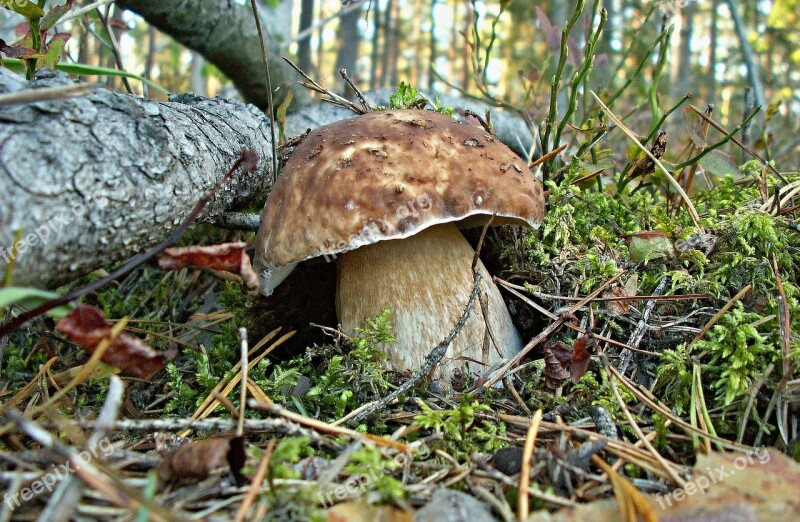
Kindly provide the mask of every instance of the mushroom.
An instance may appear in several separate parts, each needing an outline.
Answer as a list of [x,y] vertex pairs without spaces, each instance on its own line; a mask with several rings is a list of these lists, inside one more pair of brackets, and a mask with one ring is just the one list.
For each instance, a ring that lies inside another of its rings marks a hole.
[[[542,186],[518,156],[482,128],[460,123],[443,114],[422,110],[388,110],[373,112],[316,129],[296,147],[266,202],[256,245],[255,267],[262,280],[262,292],[268,296],[299,262],[319,256],[337,260],[337,314],[344,332],[351,332],[369,318],[390,307],[396,342],[380,347],[387,355],[386,364],[391,369],[408,370],[420,367],[433,347],[444,339],[467,305],[474,283],[471,268],[474,251],[458,228],[481,226],[492,219],[492,225],[509,224],[538,227],[545,211]],[[485,369],[519,352],[523,344],[498,290],[480,261],[481,295],[435,373],[447,385],[456,369],[466,370],[468,365],[483,365]],[[486,303],[485,315],[479,301]]]

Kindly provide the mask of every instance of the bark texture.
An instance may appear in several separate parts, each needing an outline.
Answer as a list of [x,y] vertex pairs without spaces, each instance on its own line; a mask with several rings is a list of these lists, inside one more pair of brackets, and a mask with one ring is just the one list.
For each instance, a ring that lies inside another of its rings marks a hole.
[[[7,265],[17,229],[24,234],[14,273],[14,285],[51,287],[144,250],[162,240],[191,210],[198,200],[228,171],[245,147],[254,149],[262,160],[256,175],[236,175],[207,207],[204,216],[208,218],[267,193],[271,184],[267,159],[271,154],[269,122],[256,107],[225,100],[211,100],[183,95],[170,102],[155,102],[101,88],[85,97],[0,107],[0,271]],[[0,70],[0,90],[4,92],[69,84],[73,81],[60,74],[45,72],[31,84],[6,70]]]
[[[187,47],[200,53],[233,81],[246,100],[263,109],[267,107],[267,91],[262,62],[262,57],[258,35],[249,2],[246,6],[231,0],[117,0],[116,4],[141,16],[149,23]],[[269,60],[272,87],[276,88],[286,82],[294,82],[297,74],[281,59],[278,44],[266,34],[266,43]],[[303,90],[295,89],[295,104],[300,107],[310,99]],[[265,10],[260,10],[263,19]],[[271,24],[261,23],[266,28]]]

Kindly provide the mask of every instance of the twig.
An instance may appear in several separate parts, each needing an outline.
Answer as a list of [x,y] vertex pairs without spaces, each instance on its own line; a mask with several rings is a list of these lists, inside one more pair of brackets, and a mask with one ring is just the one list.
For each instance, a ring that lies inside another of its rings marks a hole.
[[[634,331],[629,338],[627,345],[632,348],[638,348],[644,335],[649,317],[656,304],[656,300],[651,299],[647,301],[641,317]],[[625,352],[622,356],[619,366],[620,373],[624,374],[632,358],[632,352]],[[653,292],[654,296],[662,294],[666,286],[667,277],[664,277]]]
[[[517,488],[519,483],[495,469],[482,459],[478,454],[474,454],[471,458],[484,472],[494,479],[504,484],[513,488]],[[528,495],[540,500],[547,502],[560,507],[575,507],[577,504],[565,498],[556,495],[550,494],[540,490],[528,487],[527,491]]]
[[126,485],[109,471],[100,463],[95,461],[85,461],[77,450],[63,444],[56,437],[45,430],[37,423],[25,417],[17,411],[13,409],[8,412],[8,417],[27,435],[45,447],[55,452],[67,460],[70,467],[74,470],[76,475],[88,485],[96,490],[108,501],[129,509],[146,508],[154,520],[164,521],[183,520],[174,513],[168,512],[164,507],[144,498],[138,490]]
[[334,435],[343,435],[370,442],[376,445],[396,449],[402,451],[411,451],[413,446],[389,439],[367,433],[363,433],[343,427],[333,425],[326,422],[304,416],[286,409],[278,405],[261,403],[251,399],[249,403],[251,407],[266,411],[297,423],[311,428],[315,430]]
[[751,290],[752,286],[749,284],[741,290],[727,303],[708,321],[696,336],[685,348],[687,352],[707,333],[720,318]]
[[543,410],[539,408],[534,415],[528,429],[523,450],[522,463],[519,484],[519,492],[524,494],[518,494],[518,518],[520,522],[527,520],[529,512],[529,496],[524,493],[529,489],[530,479],[530,466],[538,430],[543,416]]
[[528,166],[529,170],[549,160],[567,148],[567,144],[563,144],[556,149],[551,151],[532,162]]
[[372,109],[366,100],[363,94],[353,82],[348,75],[346,69],[342,68],[338,70],[343,79],[350,87],[354,92],[356,96],[360,103],[364,113],[372,112]]
[[272,152],[272,171],[273,181],[277,179],[278,173],[277,150],[277,145],[274,122],[275,118],[274,111],[271,77],[269,69],[269,63],[264,36],[261,24],[257,1],[251,0],[251,4],[260,45],[261,54],[267,90],[267,100],[270,113],[269,116]]
[[[244,522],[248,512],[254,501],[266,474],[272,454],[277,443],[277,440],[273,439],[268,442],[256,473],[251,482],[246,495],[241,504],[238,512],[235,518],[235,522]],[[243,367],[247,365],[243,364]]]
[[284,60],[297,72],[306,79],[308,83],[302,83],[300,84],[309,89],[330,97],[322,100],[348,109],[357,114],[365,114],[362,108],[350,101],[332,92],[319,84],[311,78],[295,64],[290,59],[283,57]]
[[[766,160],[753,150],[731,135],[731,140],[751,156],[757,159],[761,164],[772,172],[774,176],[780,179],[784,184],[788,184],[788,180],[773,166]],[[726,131],[726,129],[695,107],[691,105],[692,110],[717,130],[727,135],[731,134]]]
[[30,89],[4,94],[0,94],[0,106],[28,103],[78,97],[84,96],[94,91],[98,86],[95,84],[77,84],[64,86],[36,89],[32,90]]
[[236,436],[241,437],[243,434],[247,396],[247,388],[246,384],[248,379],[248,341],[246,328],[239,327],[241,353],[240,358],[241,369],[240,386],[240,407],[238,417]]
[[639,439],[655,458],[676,484],[683,488],[686,484],[686,481],[678,475],[670,464],[655,448],[642,431],[626,404],[619,391],[617,383],[613,376],[618,374],[613,373],[608,369],[611,365],[605,356],[601,356],[601,362],[605,368],[609,378],[609,382],[611,385],[612,391],[630,426],[634,431]]
[[[97,12],[104,24],[104,26],[108,35],[111,48],[115,61],[119,70],[125,71],[125,68],[119,46],[116,36],[113,32],[110,20],[111,6],[110,5],[104,14],[98,6]],[[127,77],[122,76],[122,82],[126,90],[129,94],[133,94],[133,91]]]
[[446,337],[436,346],[432,349],[422,366],[406,381],[391,393],[382,399],[371,403],[369,408],[364,409],[346,420],[351,425],[385,407],[401,395],[410,389],[427,374],[444,357],[450,344],[455,336],[460,332],[469,316],[478,294],[481,277],[479,271],[473,270],[474,281],[473,288],[467,304],[458,321]]

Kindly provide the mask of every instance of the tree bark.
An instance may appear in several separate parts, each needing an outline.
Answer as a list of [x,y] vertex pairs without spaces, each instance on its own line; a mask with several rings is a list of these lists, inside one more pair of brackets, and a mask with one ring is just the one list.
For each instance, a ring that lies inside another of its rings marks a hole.
[[[263,109],[267,107],[267,91],[257,30],[249,4],[243,6],[233,0],[117,0],[117,5],[140,15],[149,23],[187,47],[200,53],[209,61],[217,66],[238,88],[245,100]],[[278,44],[265,35],[269,59],[272,86],[276,87],[288,81],[293,82],[297,76],[280,57]],[[311,99],[304,90],[295,89],[295,103],[299,107]]]
[[[230,168],[245,147],[254,149],[262,160],[257,174],[238,175],[208,204],[203,217],[213,217],[236,205],[246,204],[268,192],[271,182],[267,158],[271,157],[269,122],[256,107],[225,100],[210,100],[188,95],[176,97],[172,102],[157,102],[99,88],[85,97],[0,107],[0,249],[0,270],[5,270],[17,230],[23,232],[14,272],[14,285],[53,287],[103,266],[128,257],[161,241],[191,210],[196,203]],[[0,73],[0,91],[7,92],[71,84],[67,76],[44,71],[31,84],[3,69]]]
[[[16,258],[13,285],[53,288],[94,270],[121,261],[162,241],[186,217],[200,198],[230,169],[244,148],[254,149],[261,159],[258,172],[246,175],[239,173],[209,202],[200,218],[217,223],[228,210],[262,204],[271,187],[269,121],[256,107],[222,99],[206,99],[191,95],[179,95],[166,102],[156,102],[102,88],[82,97],[0,107],[0,233],[0,272],[8,266],[17,231],[22,231],[21,249]],[[287,117],[286,134],[292,136],[354,115],[348,111],[329,104],[315,104]],[[520,117],[497,111],[492,117],[500,140],[523,152],[532,140]],[[74,82],[63,75],[43,70],[33,83],[0,68],[0,92],[68,85]],[[442,103],[484,113],[486,105],[445,95]],[[372,104],[387,105],[390,89],[367,95]]]

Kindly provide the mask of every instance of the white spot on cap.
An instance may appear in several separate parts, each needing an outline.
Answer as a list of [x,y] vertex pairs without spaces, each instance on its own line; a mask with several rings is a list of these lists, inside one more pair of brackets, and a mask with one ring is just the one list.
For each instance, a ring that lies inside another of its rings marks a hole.
[[345,207],[346,210],[351,211],[355,209],[356,207],[353,200],[351,199],[346,202]]
[[481,206],[483,202],[483,200],[482,196],[478,195],[475,198],[475,202],[476,206]]

